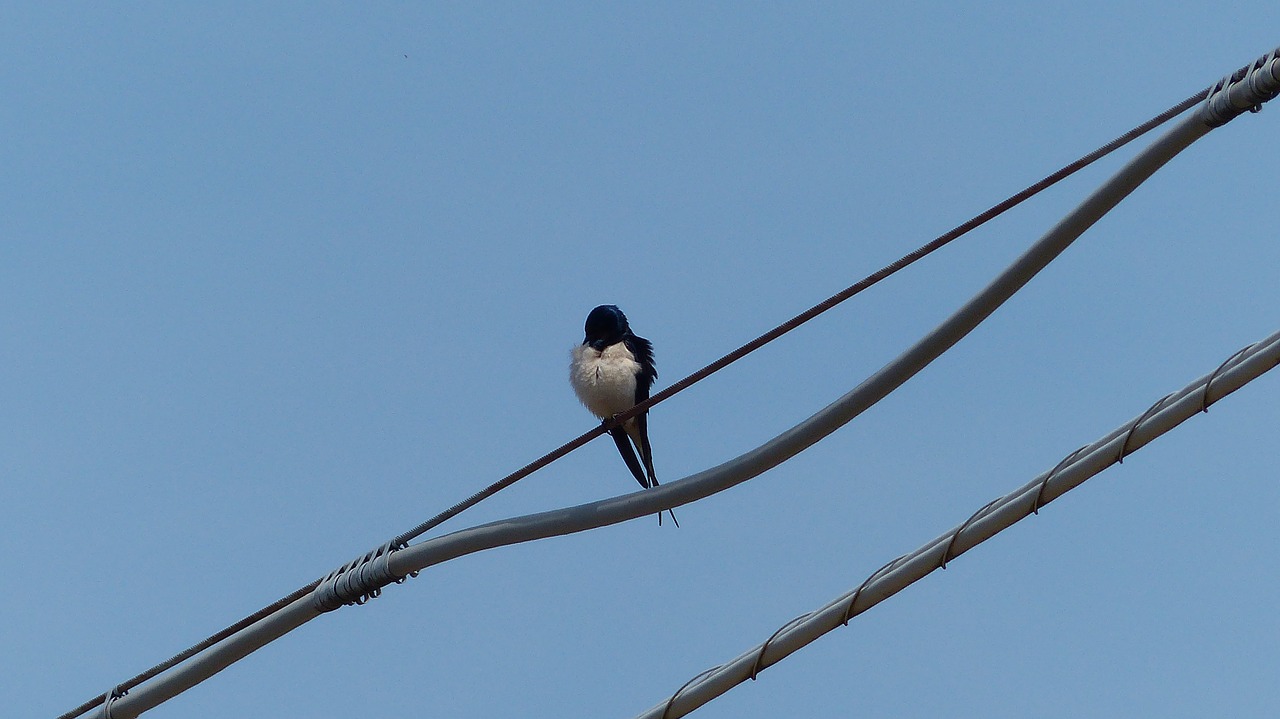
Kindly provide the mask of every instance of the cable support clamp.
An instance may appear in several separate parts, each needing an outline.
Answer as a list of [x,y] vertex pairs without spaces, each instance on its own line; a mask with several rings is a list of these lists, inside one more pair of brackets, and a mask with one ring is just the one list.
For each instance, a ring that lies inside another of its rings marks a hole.
[[106,694],[102,707],[102,715],[103,719],[113,719],[112,705],[116,701],[124,696],[128,693],[127,689],[122,690],[120,685],[116,685],[111,691]]
[[1280,95],[1280,47],[1250,64],[1225,77],[1210,89],[1201,110],[1201,120],[1210,127],[1220,127],[1246,111],[1260,112],[1262,104]]
[[359,605],[379,596],[383,587],[393,583],[401,583],[406,579],[391,572],[389,560],[392,553],[404,547],[392,540],[333,571],[313,590],[312,597],[315,608],[321,613],[335,610],[343,606]]

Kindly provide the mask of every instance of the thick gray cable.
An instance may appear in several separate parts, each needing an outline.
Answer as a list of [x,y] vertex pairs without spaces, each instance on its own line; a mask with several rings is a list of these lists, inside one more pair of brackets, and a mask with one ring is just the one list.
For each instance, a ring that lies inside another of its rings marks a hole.
[[668,699],[639,715],[636,719],[671,719],[686,715],[806,645],[929,574],[946,566],[947,562],[1036,511],[1040,506],[1072,489],[1138,449],[1280,363],[1280,331],[1238,352],[1218,369],[1154,404],[1151,409],[1091,444],[1072,453],[1065,462],[985,506],[959,526],[873,572],[858,588],[846,593],[822,607],[782,625],[768,640],[720,666],[701,672]]
[[[1080,235],[1170,159],[1211,129],[1193,112],[1134,158],[959,310],[912,347],[837,401],[765,444],[723,464],[661,487],[607,500],[487,524],[434,538],[390,554],[389,570],[397,577],[470,553],[526,541],[582,531],[643,516],[710,496],[755,477],[823,439],[901,385],[966,335],[1071,244]],[[185,663],[138,686],[112,705],[113,716],[123,719],[134,717],[217,673],[253,651],[321,614],[310,594],[205,650]]]

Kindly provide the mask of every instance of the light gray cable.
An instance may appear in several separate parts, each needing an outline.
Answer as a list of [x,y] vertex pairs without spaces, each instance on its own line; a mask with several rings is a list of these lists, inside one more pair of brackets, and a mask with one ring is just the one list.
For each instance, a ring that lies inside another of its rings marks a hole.
[[[470,553],[516,543],[582,531],[643,516],[701,499],[750,479],[797,454],[838,429],[912,377],[976,327],[1078,237],[1171,158],[1211,129],[1193,112],[1139,154],[1009,266],[996,279],[918,343],[838,400],[769,442],[723,464],[654,489],[589,504],[495,522],[433,538],[390,554],[390,570],[397,577]],[[140,685],[112,705],[114,717],[132,718],[211,676],[265,644],[321,614],[312,597],[307,596],[235,634],[171,670]]]
[[763,670],[937,569],[945,567],[946,562],[1033,513],[1037,508],[1079,485],[1197,413],[1207,410],[1209,405],[1280,364],[1280,331],[1236,354],[1222,366],[1156,403],[1146,412],[1093,443],[1069,455],[1068,460],[982,508],[962,524],[874,572],[862,585],[821,607],[787,623],[762,644],[717,667],[702,672],[666,700],[639,715],[636,719],[672,719],[683,716],[756,675]]

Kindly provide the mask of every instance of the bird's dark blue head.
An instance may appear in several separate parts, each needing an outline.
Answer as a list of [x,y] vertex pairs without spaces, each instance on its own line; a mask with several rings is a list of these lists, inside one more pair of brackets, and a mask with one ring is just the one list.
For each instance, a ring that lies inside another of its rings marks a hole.
[[591,311],[586,320],[584,345],[589,345],[595,349],[601,350],[622,340],[630,330],[627,319],[621,310],[615,305],[601,305]]

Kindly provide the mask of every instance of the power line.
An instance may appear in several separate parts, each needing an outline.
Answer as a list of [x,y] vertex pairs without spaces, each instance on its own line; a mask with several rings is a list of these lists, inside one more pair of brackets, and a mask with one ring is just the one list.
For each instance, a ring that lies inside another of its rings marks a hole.
[[763,643],[725,663],[697,675],[665,701],[638,715],[636,719],[674,719],[685,715],[745,681],[799,649],[940,568],[945,569],[948,562],[1024,518],[1038,511],[1041,507],[1113,465],[1166,432],[1280,364],[1280,331],[1234,354],[1216,370],[1157,402],[1147,411],[1098,440],[1069,454],[1057,466],[978,510],[960,525],[876,570],[857,587],[820,608],[789,621]]
[[276,610],[200,652],[159,680],[165,690],[124,696],[115,702],[123,716],[131,716],[155,705],[160,696],[198,683],[268,642],[328,610],[375,595],[383,586],[432,564],[483,549],[607,525],[700,499],[745,481],[782,462],[839,428],[903,383],[966,335],[1148,176],[1210,128],[1193,114],[1142,152],[1000,274],[995,280],[923,339],[850,392],[805,421],[757,449],[706,472],[612,500],[499,522],[456,532],[395,551],[395,541],[350,564],[341,572],[284,602]]
[[[349,603],[361,601],[362,597],[373,596],[386,584],[415,572],[420,568],[408,567],[411,551],[395,552],[409,541],[459,513],[600,435],[607,429],[606,425],[601,425],[515,472],[384,545],[361,560],[351,563],[328,577],[335,582],[317,580],[217,633],[186,650],[119,685],[112,691],[98,696],[59,718],[71,719],[104,702],[123,703],[116,711],[122,716],[135,715],[184,690],[187,687],[177,688],[184,682],[174,679],[164,679],[154,683],[157,690],[148,694],[159,700],[144,706],[136,697],[123,697],[129,690],[192,658],[221,643],[236,650],[223,656],[243,656],[260,646],[256,641],[265,638],[264,644],[313,617],[299,618],[289,611],[310,593],[317,605],[326,609]],[[1167,111],[1023,191],[1015,195],[906,256],[774,329],[659,393],[643,403],[614,418],[613,422],[625,420],[668,398],[840,303],[994,217],[1091,163],[1193,105],[1207,95],[1212,102],[1214,92],[1221,90],[1234,91],[1238,86],[1225,81],[1213,88],[1196,94]],[[1038,264],[1009,291],[1010,295],[1082,232],[1174,154],[1210,129],[1210,125],[1203,121],[1195,122],[1184,121],[1179,128],[1198,128],[1198,134],[1188,134],[1180,146],[1168,142],[1169,135],[1155,145],[1168,145],[1169,155],[1155,161],[1156,155],[1146,152],[1139,156],[1148,158],[1147,167],[1141,169],[1123,182],[1117,183],[1123,172],[1108,182],[1109,193],[1103,194],[1097,193],[1068,218],[1076,218],[1071,222],[1065,220],[1056,228],[1066,240],[1057,250],[1050,249],[1043,256],[1031,257],[1050,237],[1044,238],[1006,272],[1008,274],[1020,265],[1025,265],[1017,271],[1022,272],[1032,265]],[[687,478],[677,483],[671,483],[660,490],[648,490],[645,497],[636,498],[630,497],[618,498],[639,506],[667,500],[666,508],[692,501],[720,490],[715,490],[699,495],[701,489],[687,483],[694,478]],[[902,368],[909,371],[898,382],[869,402],[873,403],[911,376],[965,334],[967,330],[937,346],[924,347],[925,340],[900,358]],[[788,458],[832,431],[863,410],[866,406],[859,408],[842,421],[832,424],[833,416],[825,416],[825,425],[814,424],[822,412],[806,421],[812,438],[767,466],[758,463],[753,472],[739,479],[735,483],[743,481]],[[1003,291],[992,293],[995,283],[967,305],[967,313],[973,316],[974,327],[1008,297],[1000,299],[995,297]],[[1243,111],[1260,104],[1263,99],[1238,109],[1239,102],[1235,98],[1225,109],[1218,108],[1214,117],[1221,124]],[[281,620],[257,631],[254,642],[236,641],[238,634],[270,617],[277,617]],[[362,577],[376,559],[378,570],[379,582],[352,582],[347,570],[359,570]],[[885,387],[884,376],[886,368],[840,400],[840,404],[866,387]],[[192,675],[204,674],[196,682],[201,681],[227,665],[216,662],[208,662]],[[1237,83],[1246,76],[1251,77],[1265,66],[1260,62],[1249,68],[1244,68],[1229,79]],[[559,534],[591,528],[584,526],[553,532]],[[744,459],[760,453],[765,446],[738,459],[740,466]],[[1250,85],[1251,94],[1245,93],[1242,99],[1251,100],[1257,94]],[[125,713],[132,704],[140,707],[132,714]],[[325,589],[326,599],[321,599],[316,588]],[[1273,69],[1280,66],[1278,61],[1264,67]],[[1138,164],[1136,158],[1126,168],[1135,168]],[[938,339],[937,331],[925,339]],[[864,393],[860,400],[865,400],[870,393]],[[608,522],[601,522],[591,526],[602,526]],[[848,408],[857,403],[845,403]],[[1089,214],[1092,219],[1082,219]],[[628,516],[615,521],[632,518]],[[1081,213],[1087,206],[1089,211]],[[936,349],[936,354],[928,355]],[[751,461],[746,466],[750,470]]]

